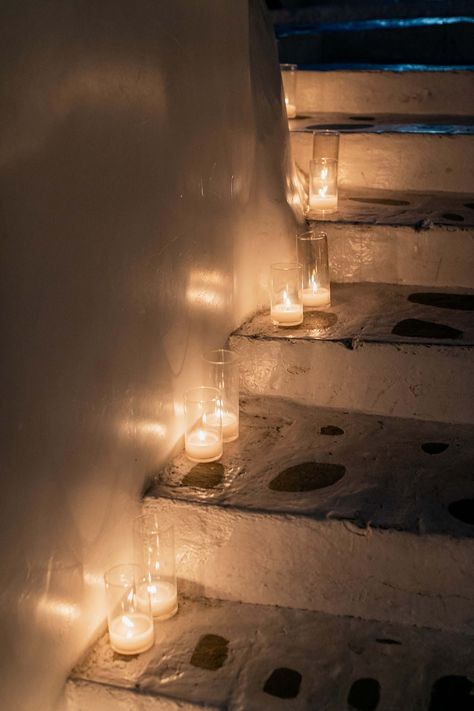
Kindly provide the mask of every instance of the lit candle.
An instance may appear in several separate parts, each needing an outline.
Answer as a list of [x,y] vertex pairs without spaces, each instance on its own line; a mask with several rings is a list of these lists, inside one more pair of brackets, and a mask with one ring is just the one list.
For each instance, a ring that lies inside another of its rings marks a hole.
[[173,616],[176,612],[178,607],[176,586],[168,581],[158,580],[152,579],[150,582],[140,585],[137,590],[137,599],[139,603],[147,598],[148,592],[150,597],[152,616],[163,620]]
[[117,652],[121,654],[137,654],[147,650],[154,644],[154,630],[152,618],[142,613],[134,612],[121,615],[113,619],[109,626],[109,632],[111,647]]
[[191,461],[210,462],[219,459],[223,452],[222,439],[218,434],[212,431],[201,429],[197,429],[186,435],[185,442],[185,450],[188,457]]
[[290,102],[288,98],[289,97],[285,97],[285,103],[287,115],[288,118],[292,118],[296,117],[296,108],[295,104],[291,103]]
[[322,211],[333,211],[337,209],[337,194],[328,194],[328,185],[324,185],[319,188],[317,193],[312,193],[310,197],[310,207],[317,210]]
[[301,324],[303,320],[303,304],[293,304],[288,295],[287,291],[283,291],[283,303],[277,304],[271,306],[271,319],[278,325],[289,327],[290,326],[295,326]]
[[330,288],[319,287],[313,274],[311,277],[311,284],[309,288],[303,288],[302,297],[303,305],[315,307],[325,307],[330,305]]
[[239,432],[239,420],[237,415],[229,411],[223,410],[206,416],[206,423],[211,426],[216,426],[222,419],[222,426],[223,442],[229,442],[237,439]]

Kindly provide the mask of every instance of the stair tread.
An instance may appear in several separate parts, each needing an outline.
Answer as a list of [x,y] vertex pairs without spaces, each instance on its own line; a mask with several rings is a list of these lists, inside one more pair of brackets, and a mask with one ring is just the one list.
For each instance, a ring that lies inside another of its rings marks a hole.
[[474,116],[464,115],[422,114],[386,114],[376,113],[368,115],[360,113],[337,113],[305,112],[305,114],[289,120],[289,127],[292,132],[326,129],[338,130],[343,133],[404,133],[450,135],[474,135]]
[[[452,289],[420,287],[408,285],[371,283],[331,284],[331,307],[324,311],[305,312],[304,323],[299,327],[281,328],[273,325],[268,311],[258,313],[235,331],[234,337],[258,338],[267,340],[292,339],[316,343],[322,341],[338,341],[351,348],[356,348],[364,343],[376,342],[389,344],[438,345],[463,348],[474,346],[474,325],[472,315],[474,291],[460,288]],[[425,300],[446,305],[446,307],[417,303],[411,300]],[[432,325],[423,327],[423,323]]]
[[[75,693],[80,692],[81,684],[97,685],[97,690],[110,698],[110,689],[116,688],[124,695],[116,697],[116,708],[128,708],[134,695],[145,705],[148,696],[176,702],[176,708],[241,709],[256,711],[287,708],[287,704],[300,711],[314,709],[315,698],[328,711],[339,711],[346,706],[349,695],[355,693],[354,681],[365,679],[376,679],[385,708],[410,711],[428,706],[435,682],[445,676],[474,680],[474,638],[470,636],[384,622],[375,622],[308,611],[227,601],[181,599],[179,611],[175,618],[155,625],[156,639],[153,649],[138,656],[126,658],[113,653],[104,634],[72,673],[67,686],[70,708],[74,709]],[[463,692],[459,691],[458,708],[462,708]],[[468,700],[470,684],[466,681],[466,696]],[[125,701],[123,707],[118,705],[122,697]]]
[[422,231],[430,230],[437,226],[469,230],[474,224],[474,194],[464,194],[433,192],[397,191],[393,190],[373,189],[365,187],[340,189],[337,212],[323,217],[325,222],[377,225],[410,226]]
[[[447,509],[454,501],[468,501],[472,493],[472,462],[474,451],[474,426],[449,424],[370,415],[333,409],[306,406],[280,398],[249,397],[242,400],[240,437],[237,441],[226,445],[220,463],[194,465],[182,452],[166,465],[147,494],[150,506],[153,498],[171,498],[198,504],[209,504],[268,514],[288,514],[301,515],[321,521],[351,522],[356,529],[389,529],[418,534],[438,534],[458,538],[474,538],[474,499],[471,523],[456,518]],[[323,465],[313,480],[302,470],[293,471],[282,486],[274,483],[269,486],[282,471],[303,463],[315,461]],[[465,519],[470,504],[460,505]]]

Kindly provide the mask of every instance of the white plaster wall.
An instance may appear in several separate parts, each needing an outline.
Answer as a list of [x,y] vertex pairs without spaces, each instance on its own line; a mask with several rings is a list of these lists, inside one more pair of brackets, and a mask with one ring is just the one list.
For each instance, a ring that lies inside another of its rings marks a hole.
[[264,301],[268,263],[290,255],[296,221],[284,198],[288,186],[286,122],[281,111],[280,80],[272,36],[261,16],[263,3],[228,0],[123,1],[4,0],[0,20],[0,97],[3,126],[0,136],[2,359],[2,488],[0,500],[0,708],[4,711],[50,710],[60,695],[65,675],[100,624],[103,615],[102,570],[128,557],[130,522],[138,507],[138,495],[145,477],[163,461],[181,433],[180,404],[184,388],[198,382],[201,349],[221,345],[233,326]]

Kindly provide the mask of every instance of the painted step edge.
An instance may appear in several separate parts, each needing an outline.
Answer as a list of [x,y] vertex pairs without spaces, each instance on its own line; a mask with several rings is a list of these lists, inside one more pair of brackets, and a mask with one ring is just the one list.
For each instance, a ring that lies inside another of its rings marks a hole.
[[459,590],[474,590],[474,543],[472,539],[456,540],[434,535],[417,536],[393,530],[367,529],[363,531],[347,522],[329,520],[319,521],[287,514],[264,514],[166,498],[148,499],[144,503],[145,510],[155,510],[168,521],[179,522],[176,531],[178,570],[181,592],[190,597],[205,597],[318,611],[335,615],[345,615],[403,624],[411,624],[455,631],[474,631],[474,595],[460,594]]
[[456,288],[474,288],[474,227],[430,225],[427,229],[421,230],[404,225],[366,224],[331,221],[310,221],[313,229],[326,231],[328,239],[331,279],[336,282],[381,282],[385,283]]
[[[407,191],[433,191],[461,193],[469,192],[474,184],[474,136],[455,135],[415,134],[380,134],[346,133],[341,136],[339,156],[339,184],[341,188],[364,188]],[[291,132],[291,146],[294,160],[299,171],[307,176],[312,155],[312,132]]]
[[474,92],[474,71],[459,71],[454,69],[448,72],[444,71],[403,72],[386,70],[332,71],[299,71],[297,77],[297,111],[302,114],[309,112],[343,112],[359,116],[381,113],[440,114],[453,113],[460,116],[473,114],[472,99]]

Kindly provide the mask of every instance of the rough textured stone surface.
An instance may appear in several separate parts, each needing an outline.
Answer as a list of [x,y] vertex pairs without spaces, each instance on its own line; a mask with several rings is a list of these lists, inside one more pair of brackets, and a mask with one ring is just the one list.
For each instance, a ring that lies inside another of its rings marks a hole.
[[[343,709],[374,709],[378,690],[380,694],[380,709],[415,711],[429,706],[432,711],[441,711],[440,698],[446,702],[447,687],[455,694],[450,698],[467,700],[474,673],[474,642],[472,637],[407,626],[398,626],[299,610],[207,600],[190,601],[181,599],[179,614],[173,619],[156,625],[156,642],[154,648],[129,662],[126,678],[123,662],[110,654],[107,635],[103,636],[80,665],[76,667],[68,684],[68,711],[88,711],[83,701],[86,692],[107,695],[117,704],[103,707],[107,710],[202,708],[238,711],[279,711],[283,709],[339,711]],[[190,662],[197,641],[202,634],[211,634],[229,640],[229,654],[223,666],[216,670],[195,667]],[[397,644],[380,644],[379,639],[397,640]],[[449,707],[458,710],[471,707],[459,705]],[[163,702],[163,707],[152,705],[153,700]]]
[[[256,314],[230,337],[231,347],[241,355],[242,386],[245,392],[264,395],[277,395],[312,404],[407,417],[456,422],[474,422],[474,364],[472,356],[474,343],[474,323],[470,312],[415,303],[407,298],[418,292],[415,287],[385,284],[332,284],[332,306],[325,311],[306,312],[302,326],[291,328],[280,328],[272,324],[267,312]],[[399,332],[395,325],[408,321],[436,323],[437,331]],[[472,296],[471,291],[460,289],[448,293]],[[463,337],[451,338],[458,332],[463,332]]]
[[[474,599],[474,527],[450,514],[449,504],[472,496],[473,427],[359,414],[343,411],[313,408],[278,399],[250,398],[242,400],[240,439],[226,446],[221,462],[225,472],[221,485],[208,490],[180,485],[193,465],[182,453],[164,468],[146,505],[179,522],[177,533],[179,572],[186,593],[311,609],[459,629],[472,626]],[[345,467],[345,475],[324,489],[280,491],[268,487],[282,472],[310,461]],[[422,443],[443,441],[450,447],[435,457],[422,450]],[[345,433],[334,438],[320,433],[328,421]]]

